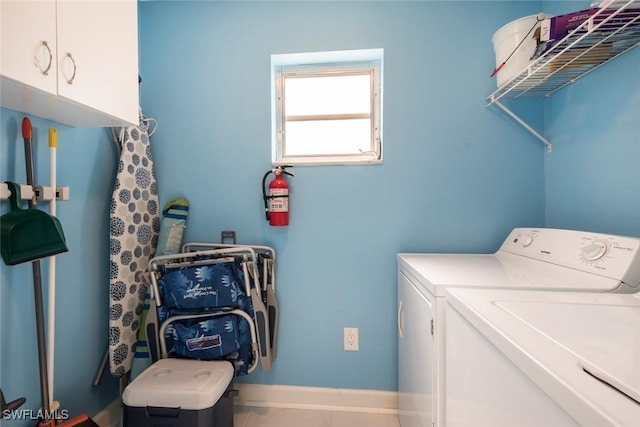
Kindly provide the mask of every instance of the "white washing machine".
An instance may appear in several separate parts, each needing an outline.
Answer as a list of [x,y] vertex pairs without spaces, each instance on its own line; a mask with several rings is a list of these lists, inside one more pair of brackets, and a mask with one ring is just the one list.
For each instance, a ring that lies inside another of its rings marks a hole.
[[446,417],[448,426],[555,426],[621,426],[636,427],[640,425],[640,294],[608,294],[498,290],[452,289],[447,297],[446,389]]
[[640,239],[635,238],[569,230],[516,228],[509,235],[495,254],[398,254],[398,308],[399,416],[402,427],[419,427],[446,426],[445,341],[446,326],[445,322],[446,290],[456,288],[480,288],[548,290],[579,292],[604,292],[633,293],[640,290]]

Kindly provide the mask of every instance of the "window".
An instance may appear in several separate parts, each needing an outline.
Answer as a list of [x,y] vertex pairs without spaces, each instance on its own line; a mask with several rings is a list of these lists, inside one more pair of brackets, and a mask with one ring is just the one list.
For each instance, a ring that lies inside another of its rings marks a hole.
[[382,49],[326,52],[299,54],[272,55],[272,162],[276,165],[363,163],[382,163]]

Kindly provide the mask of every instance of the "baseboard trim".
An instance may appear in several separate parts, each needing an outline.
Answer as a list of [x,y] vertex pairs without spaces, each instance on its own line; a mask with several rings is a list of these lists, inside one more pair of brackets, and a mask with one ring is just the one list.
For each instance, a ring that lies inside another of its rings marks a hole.
[[235,400],[235,404],[239,406],[270,407],[313,410],[338,411],[385,414],[398,414],[397,392],[385,391],[318,387],[248,384],[237,383],[233,386],[239,393]]
[[[239,391],[238,395],[234,400],[234,404],[238,406],[266,407],[292,409],[351,412],[398,415],[397,392],[356,389],[341,389],[337,388],[250,384],[235,383],[233,388]],[[93,417],[93,421],[101,427],[120,427],[122,414],[122,404],[119,397]]]
[[106,407],[93,417],[92,416],[92,420],[101,427],[120,427],[121,423],[122,408],[121,399],[117,398]]

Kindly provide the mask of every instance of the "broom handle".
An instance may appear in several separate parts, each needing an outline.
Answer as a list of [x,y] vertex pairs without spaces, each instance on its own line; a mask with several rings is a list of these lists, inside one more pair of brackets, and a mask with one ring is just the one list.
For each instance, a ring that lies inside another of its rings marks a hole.
[[[48,308],[47,337],[48,385],[51,410],[56,410],[56,405],[54,397],[54,376],[55,372],[54,365],[55,350],[56,290],[56,255],[49,257],[48,266]],[[49,127],[49,134],[50,162],[50,184],[54,192],[54,196],[49,205],[50,211],[50,215],[56,217],[57,179],[57,158],[56,154],[57,140],[57,129],[54,127]]]
[[[50,411],[47,367],[45,329],[44,324],[44,310],[43,303],[41,269],[40,260],[34,260],[32,264],[34,284],[34,291],[36,322],[40,382],[42,406],[46,415]],[[29,119],[25,117],[22,123],[22,130],[25,147],[25,155],[27,178],[27,184],[32,186],[35,185],[35,179],[33,163],[32,138],[33,134],[31,123]],[[35,194],[29,202],[29,208],[36,208],[36,195]]]

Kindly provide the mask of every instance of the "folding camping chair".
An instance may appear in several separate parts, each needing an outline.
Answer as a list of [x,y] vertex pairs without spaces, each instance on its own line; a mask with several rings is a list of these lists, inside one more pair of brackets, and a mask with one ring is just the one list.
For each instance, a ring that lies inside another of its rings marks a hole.
[[227,360],[234,364],[235,376],[245,375],[253,371],[259,362],[264,370],[269,370],[272,362],[270,330],[267,311],[258,279],[261,270],[258,266],[258,259],[262,259],[252,247],[236,245],[234,246],[208,250],[192,250],[177,254],[155,257],[150,261],[152,297],[156,310],[150,310],[147,316],[147,334],[152,362],[162,358],[172,357],[205,360]]

